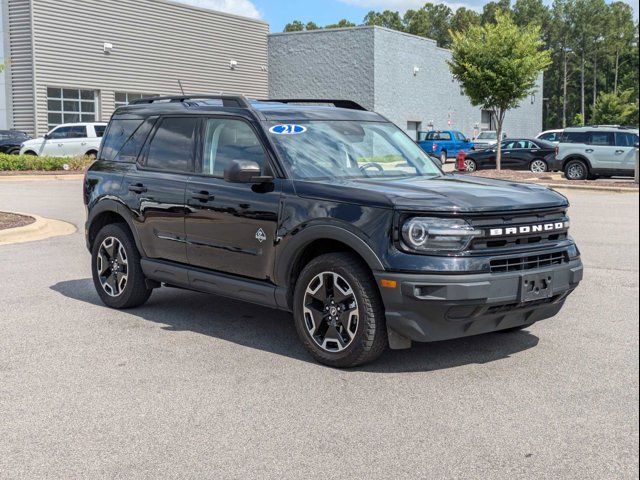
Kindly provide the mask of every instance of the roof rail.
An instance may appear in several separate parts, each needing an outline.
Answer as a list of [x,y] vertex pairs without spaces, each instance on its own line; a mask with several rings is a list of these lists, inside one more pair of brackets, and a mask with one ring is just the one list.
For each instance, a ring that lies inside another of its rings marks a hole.
[[368,110],[357,102],[350,100],[326,99],[268,99],[263,102],[275,102],[289,104],[297,103],[306,104],[317,104],[326,103],[334,105],[337,108],[341,108],[364,111]]
[[224,107],[251,108],[249,101],[243,95],[219,95],[193,95],[177,96],[151,97],[133,100],[128,105],[137,105],[159,103],[183,103],[187,104],[191,103],[195,103],[199,100],[221,100]]

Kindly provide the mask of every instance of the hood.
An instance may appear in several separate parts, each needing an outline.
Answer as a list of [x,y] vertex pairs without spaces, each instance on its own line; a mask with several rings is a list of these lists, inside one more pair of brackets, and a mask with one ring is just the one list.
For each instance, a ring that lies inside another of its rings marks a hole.
[[435,178],[416,177],[399,179],[343,179],[316,181],[295,181],[297,195],[331,201],[407,210],[456,213],[463,212],[498,212],[569,206],[564,196],[546,187],[527,183],[521,183],[477,177],[461,174],[448,174]]

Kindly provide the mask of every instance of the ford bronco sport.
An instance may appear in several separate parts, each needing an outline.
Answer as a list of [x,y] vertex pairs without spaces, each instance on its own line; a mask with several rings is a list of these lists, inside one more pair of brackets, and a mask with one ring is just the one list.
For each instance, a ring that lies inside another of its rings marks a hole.
[[374,360],[386,348],[408,348],[412,341],[428,342],[492,332],[518,330],[557,314],[583,276],[579,251],[569,235],[566,198],[545,187],[444,173],[404,132],[377,114],[348,101],[253,101],[240,96],[146,98],[115,110],[97,158],[86,174],[83,197],[88,210],[86,236],[95,286],[102,301],[112,308],[131,308],[145,303],[154,289],[164,285],[212,293],[292,312],[299,338],[315,359],[333,367],[350,367]]

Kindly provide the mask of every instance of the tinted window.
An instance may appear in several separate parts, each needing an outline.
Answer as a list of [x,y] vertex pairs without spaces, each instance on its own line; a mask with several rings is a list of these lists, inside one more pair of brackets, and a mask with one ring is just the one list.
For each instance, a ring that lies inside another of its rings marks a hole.
[[97,137],[103,137],[106,127],[105,125],[94,125],[94,129]]
[[461,142],[462,142],[466,141],[466,137],[460,132],[455,132],[456,139]]
[[539,139],[548,141],[552,142],[557,141],[559,141],[561,134],[560,132],[549,132],[538,137]]
[[633,133],[625,133],[617,132],[616,135],[616,146],[631,147],[635,146],[636,143],[638,143],[638,135]]
[[588,132],[564,132],[560,138],[560,142],[565,143],[587,143],[589,138]]
[[187,172],[192,170],[193,159],[195,143],[194,138],[198,118],[165,118],[156,132],[150,144],[147,156],[146,166],[150,168],[166,170]]
[[51,132],[50,137],[53,139],[60,139],[83,138],[87,138],[87,130],[85,126],[69,126],[67,127],[60,127]]
[[208,119],[206,126],[202,173],[217,176],[223,176],[224,171],[233,160],[246,160],[256,162],[261,168],[265,162],[264,151],[258,138],[250,126],[245,121],[226,119]]
[[450,133],[448,132],[428,132],[426,136],[427,141],[428,140],[451,140],[452,138]]
[[136,161],[139,154],[144,144],[156,121],[157,117],[146,120],[131,136],[120,150],[120,152],[115,156],[115,161],[122,162],[127,162],[131,163]]
[[104,139],[101,154],[101,159],[110,161],[115,159],[118,153],[126,142],[142,123],[142,120],[123,120],[115,119],[110,124],[105,138]]
[[615,145],[614,134],[613,132],[599,132],[593,131],[591,133],[590,144],[598,146],[611,146]]

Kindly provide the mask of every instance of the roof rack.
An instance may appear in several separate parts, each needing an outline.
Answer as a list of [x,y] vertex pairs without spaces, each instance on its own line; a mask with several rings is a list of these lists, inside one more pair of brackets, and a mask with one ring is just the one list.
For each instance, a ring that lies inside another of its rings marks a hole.
[[251,108],[249,101],[243,95],[187,95],[183,96],[148,97],[148,98],[137,99],[129,102],[129,105],[136,105],[160,103],[175,103],[196,104],[198,100],[221,100],[224,107]]
[[341,108],[364,111],[368,110],[357,102],[350,100],[326,99],[269,99],[267,100],[262,100],[265,102],[275,102],[289,104],[299,103],[302,104],[320,104],[325,103],[334,105],[337,108]]

